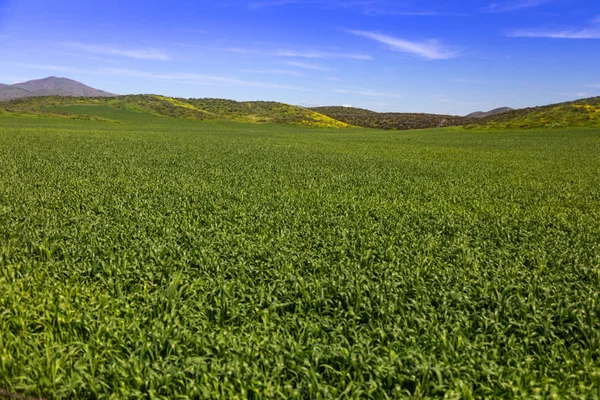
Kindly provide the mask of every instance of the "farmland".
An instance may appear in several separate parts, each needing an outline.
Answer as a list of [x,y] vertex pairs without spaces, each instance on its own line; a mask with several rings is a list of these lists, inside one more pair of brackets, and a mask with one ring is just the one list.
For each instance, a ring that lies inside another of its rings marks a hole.
[[600,397],[600,129],[588,128],[482,131],[457,128],[397,132],[354,128],[326,130],[301,126],[176,119],[87,105],[86,114],[97,112],[98,120],[0,114],[0,387],[8,392],[56,398],[395,398],[400,397],[495,398]]

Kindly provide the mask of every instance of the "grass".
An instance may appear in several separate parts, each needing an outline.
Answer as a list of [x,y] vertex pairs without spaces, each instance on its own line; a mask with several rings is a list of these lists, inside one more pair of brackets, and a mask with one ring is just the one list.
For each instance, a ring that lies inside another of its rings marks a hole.
[[389,132],[362,129],[326,130],[287,126],[177,120],[132,113],[115,123],[71,119],[0,117],[0,387],[9,392],[53,398],[396,398],[595,398],[600,396],[600,130],[570,129],[477,132],[459,129]]

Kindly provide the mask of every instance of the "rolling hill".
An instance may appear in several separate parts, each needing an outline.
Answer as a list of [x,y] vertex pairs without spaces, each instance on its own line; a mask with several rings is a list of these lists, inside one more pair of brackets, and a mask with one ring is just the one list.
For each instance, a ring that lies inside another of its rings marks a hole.
[[513,110],[503,113],[475,119],[473,124],[468,125],[469,128],[502,129],[522,129],[545,128],[572,127],[600,127],[600,96],[574,101],[543,106],[519,109]]
[[128,120],[127,113],[113,111],[118,110],[155,116],[200,120],[226,120],[253,123],[269,123],[330,128],[343,128],[354,126],[388,130],[403,130],[461,126],[471,129],[518,129],[568,127],[600,127],[600,97],[516,110],[505,107],[485,112],[476,112],[464,117],[459,116],[416,113],[381,113],[365,109],[342,106],[307,108],[277,102],[257,101],[240,102],[232,100],[207,98],[197,99],[186,99],[147,94],[119,96],[87,86],[79,82],[65,78],[49,77],[12,85],[0,84],[0,105],[0,112],[42,115],[71,118]]
[[[254,123],[272,123],[327,128],[345,128],[349,125],[308,109],[281,103],[260,101],[252,102],[239,102],[231,100],[213,99],[183,99],[154,95],[127,95],[112,97],[77,97],[49,96],[22,98],[0,103],[0,111],[11,113],[19,113],[80,118],[106,119],[106,108],[118,109],[138,113],[144,113],[149,115],[196,120],[227,120]],[[78,108],[74,106],[89,106]]]
[[364,109],[350,107],[335,106],[331,107],[322,107],[310,108],[312,110],[348,124],[369,128],[384,129],[388,130],[392,129],[399,130],[420,129],[455,126],[461,126],[471,122],[470,118],[456,116],[419,113],[380,113]]
[[70,79],[64,78],[60,78],[52,76],[47,78],[9,85],[5,84],[0,84],[0,101],[4,101],[14,99],[30,97],[49,96],[71,96],[94,97],[112,97],[117,95],[111,93],[96,89]]

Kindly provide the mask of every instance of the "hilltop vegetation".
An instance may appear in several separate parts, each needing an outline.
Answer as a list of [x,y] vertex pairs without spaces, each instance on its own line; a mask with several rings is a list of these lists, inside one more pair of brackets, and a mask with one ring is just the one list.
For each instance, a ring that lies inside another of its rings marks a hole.
[[0,389],[53,399],[88,398],[450,398],[597,398],[600,354],[600,174],[600,129],[573,129],[480,132],[455,129],[396,132],[359,129],[332,131],[288,126],[174,119],[102,105],[71,105],[75,109],[98,109],[98,116],[132,122],[119,124],[70,119],[0,116]]
[[239,102],[231,100],[217,99],[189,99],[188,102],[196,107],[209,111],[214,114],[222,116],[232,120],[246,122],[266,122],[309,126],[327,128],[344,128],[349,126],[348,124],[334,119],[320,113],[302,107],[289,105],[276,102],[256,101],[246,102]]
[[331,107],[320,107],[310,108],[312,110],[348,124],[370,128],[390,130],[401,130],[422,129],[466,125],[471,120],[463,117],[444,115],[417,113],[380,113],[364,109],[351,107],[333,106]]
[[500,129],[522,129],[545,128],[574,127],[600,127],[600,97],[592,98],[538,107],[519,109],[478,119],[467,127],[471,128]]
[[[70,79],[51,77],[13,85],[0,84],[0,100],[15,96],[20,98],[0,102],[0,113],[26,114],[77,119],[108,120],[112,112],[103,108],[116,109],[156,116],[205,121],[227,120],[241,122],[283,124],[327,128],[345,128],[351,126],[390,130],[406,130],[461,126],[473,129],[521,129],[571,127],[600,127],[600,97],[545,106],[513,110],[505,107],[485,112],[472,113],[465,117],[422,113],[380,113],[364,109],[349,107],[318,107],[310,109],[276,102],[256,101],[243,102],[221,99],[185,99],[154,95],[132,95],[118,96],[92,88]],[[113,122],[134,119],[120,114]]]
[[[76,113],[72,106],[77,105],[102,106],[159,116],[198,120],[229,120],[241,122],[286,124],[326,128],[345,128],[349,125],[305,108],[274,102],[239,102],[231,100],[213,99],[181,99],[155,95],[128,95],[124,96],[98,98],[50,96],[46,97],[26,98],[0,103],[0,109],[8,113],[25,113],[39,115],[62,115],[67,116],[81,113]],[[90,116],[94,116],[94,109],[85,107]]]

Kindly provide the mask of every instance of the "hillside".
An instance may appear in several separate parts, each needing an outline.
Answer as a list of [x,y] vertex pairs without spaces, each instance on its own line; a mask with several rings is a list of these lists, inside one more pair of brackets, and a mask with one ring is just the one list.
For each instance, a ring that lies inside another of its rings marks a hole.
[[495,115],[504,113],[513,110],[513,108],[507,107],[500,107],[502,108],[498,108],[485,112],[479,111],[471,113],[466,116],[468,118],[482,118]]
[[312,126],[342,128],[348,127],[348,124],[306,108],[275,102],[260,101],[240,102],[231,100],[217,99],[190,99],[186,102],[197,108],[213,114],[219,116],[224,119],[230,119],[235,121],[250,122],[277,123]]
[[458,126],[464,125],[471,122],[470,118],[456,116],[418,113],[380,113],[368,110],[352,107],[335,106],[331,107],[322,107],[310,108],[312,110],[348,124],[370,128],[391,130],[390,129],[400,130],[421,129],[441,127]]
[[104,118],[104,110],[99,108],[103,115],[97,115],[93,107],[80,108],[76,110],[73,106],[101,106],[158,116],[199,120],[226,120],[255,123],[270,123],[329,128],[345,128],[349,125],[305,108],[274,102],[239,102],[231,100],[213,99],[181,99],[155,95],[129,95],[125,96],[88,98],[84,97],[73,97],[51,96],[15,99],[7,102],[0,103],[0,111],[12,113],[20,113],[81,118],[83,116]]
[[111,97],[117,95],[93,88],[71,79],[54,77],[47,77],[47,78],[9,85],[5,84],[0,84],[0,101],[4,101],[14,99],[30,97],[49,96],[71,96],[94,97]]
[[502,129],[521,129],[544,128],[571,127],[600,127],[600,96],[591,98],[574,101],[543,106],[520,109],[509,111],[505,113],[494,115],[478,119],[472,124],[466,127],[471,128]]
[[127,113],[116,113],[109,110],[119,110],[156,116],[197,120],[226,120],[251,123],[272,123],[314,127],[339,128],[354,126],[388,130],[405,130],[460,126],[472,129],[519,129],[565,127],[600,127],[600,97],[550,105],[513,110],[507,107],[498,108],[487,112],[478,111],[465,117],[422,113],[381,113],[360,108],[336,106],[328,107],[305,108],[277,102],[259,101],[240,102],[232,100],[208,98],[186,99],[154,95],[131,95],[119,96],[87,86],[79,82],[65,78],[50,77],[11,85],[0,83],[0,103],[0,113],[34,114],[59,117],[123,121],[136,119],[127,117]]

